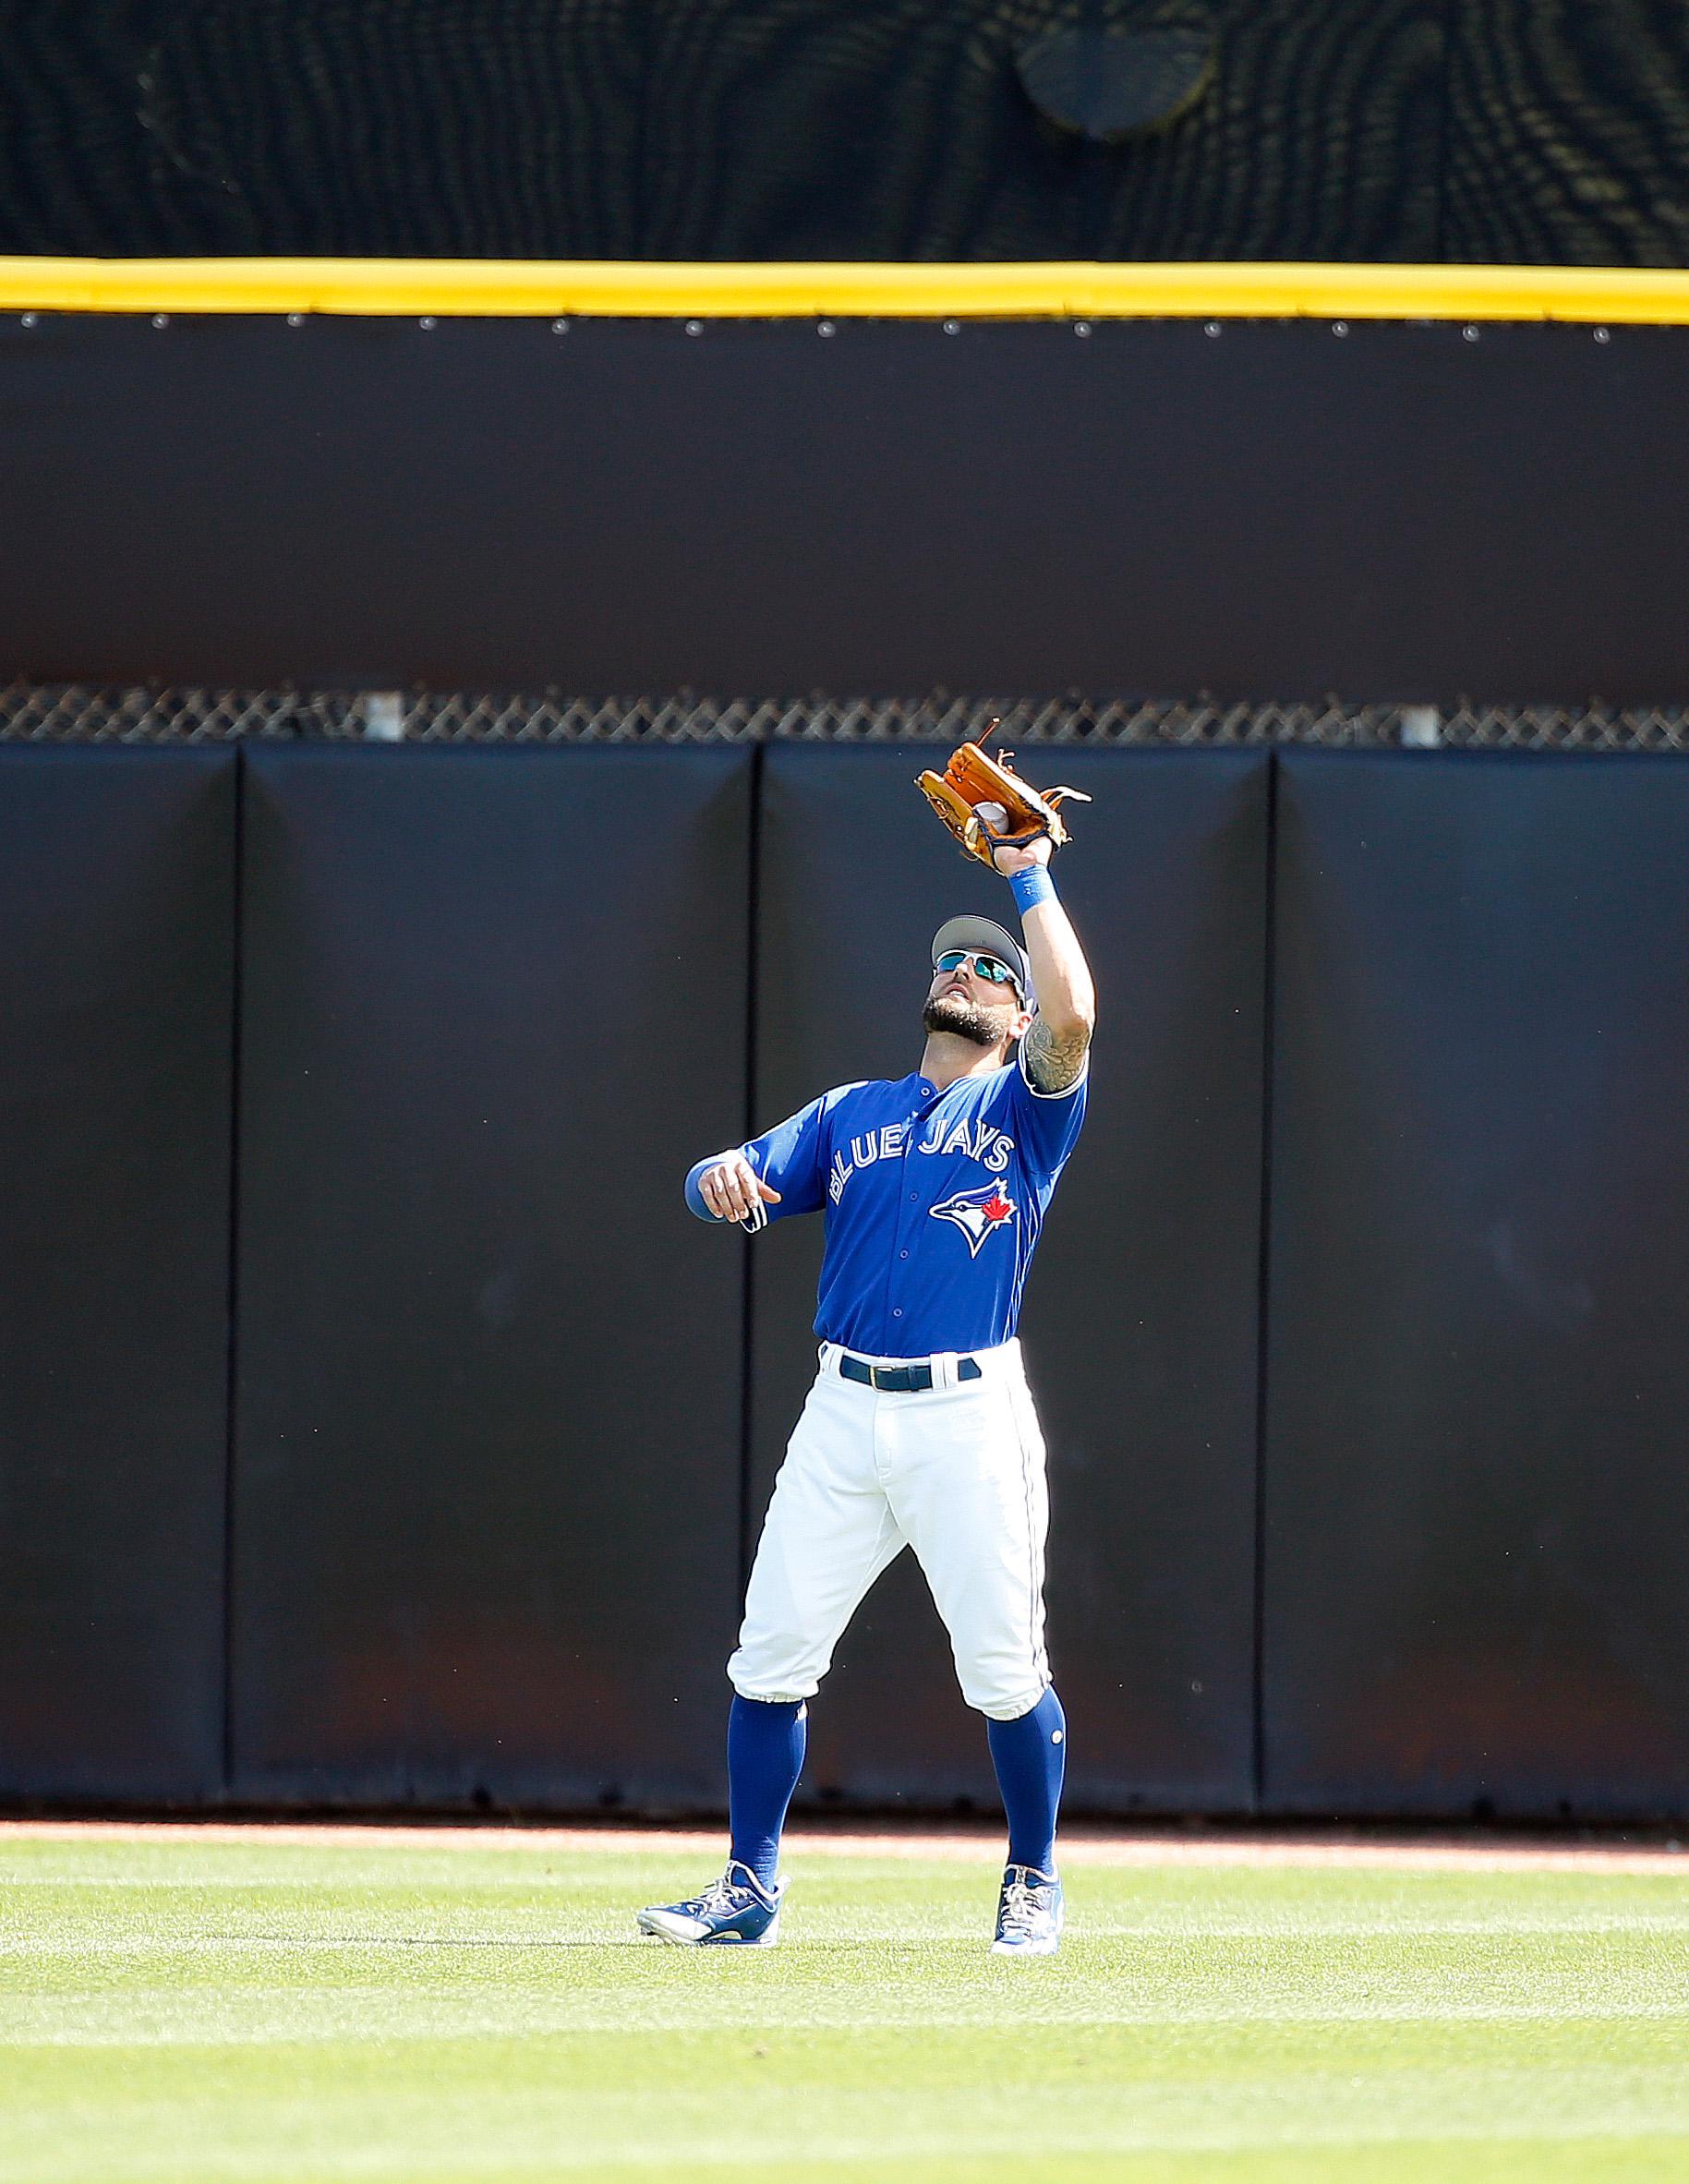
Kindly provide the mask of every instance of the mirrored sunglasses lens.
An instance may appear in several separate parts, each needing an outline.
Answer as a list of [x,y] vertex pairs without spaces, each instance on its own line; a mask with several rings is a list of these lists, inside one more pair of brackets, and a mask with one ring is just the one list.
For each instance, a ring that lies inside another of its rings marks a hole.
[[985,955],[972,955],[961,949],[944,952],[935,961],[935,971],[940,972],[951,972],[959,968],[967,968],[990,983],[1007,984],[1014,983],[1014,972],[998,959]]

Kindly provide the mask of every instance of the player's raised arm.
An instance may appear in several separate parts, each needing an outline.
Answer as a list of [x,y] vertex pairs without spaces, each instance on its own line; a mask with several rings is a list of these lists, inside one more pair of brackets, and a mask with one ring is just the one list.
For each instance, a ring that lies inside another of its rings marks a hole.
[[1046,836],[1022,845],[999,847],[995,853],[995,867],[1009,878],[1019,912],[1038,1010],[1023,1040],[1022,1057],[1028,1077],[1038,1092],[1061,1092],[1075,1082],[1082,1070],[1095,1022],[1095,994],[1091,973],[1076,933],[1046,872],[1053,846]]
[[[1009,879],[1020,913],[1037,1012],[1022,1041],[1020,1057],[1026,1081],[1038,1095],[1058,1095],[1073,1088],[1082,1076],[1095,1015],[1094,988],[1077,935],[1059,903],[1047,869],[1053,850],[1069,839],[1059,806],[1068,801],[1090,802],[1089,796],[1066,785],[1038,791],[1015,772],[1008,751],[987,754],[979,743],[964,742],[951,753],[942,774],[928,768],[916,781],[935,814],[967,852]],[[985,730],[987,738],[998,725],[994,719]]]

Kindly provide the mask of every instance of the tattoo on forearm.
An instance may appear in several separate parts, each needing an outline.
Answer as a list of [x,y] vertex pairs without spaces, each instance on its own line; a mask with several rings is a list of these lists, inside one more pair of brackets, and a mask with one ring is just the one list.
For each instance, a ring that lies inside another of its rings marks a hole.
[[1065,1091],[1074,1083],[1083,1068],[1090,1035],[1082,1027],[1059,1039],[1043,1018],[1035,1018],[1023,1041],[1024,1059],[1028,1077],[1038,1091],[1048,1093]]

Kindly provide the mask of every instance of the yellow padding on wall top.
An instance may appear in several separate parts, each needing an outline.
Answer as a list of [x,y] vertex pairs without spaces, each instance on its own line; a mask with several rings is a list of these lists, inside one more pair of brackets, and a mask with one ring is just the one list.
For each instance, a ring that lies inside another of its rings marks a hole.
[[1689,323],[1689,271],[1431,265],[1035,262],[979,264],[798,263],[698,263],[346,259],[92,259],[0,257],[0,309],[162,314],[330,313],[366,316],[575,316],[695,318],[1137,318],[1141,317],[1496,320],[1671,324]]

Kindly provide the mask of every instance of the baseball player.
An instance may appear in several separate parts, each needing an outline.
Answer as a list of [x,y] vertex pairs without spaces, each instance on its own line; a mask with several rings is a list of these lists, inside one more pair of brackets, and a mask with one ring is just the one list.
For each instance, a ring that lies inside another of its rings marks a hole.
[[769,1221],[822,1210],[826,1232],[818,1302],[819,1370],[777,1479],[750,1580],[738,1647],[729,1662],[730,1864],[699,1897],[640,1912],[641,1931],[681,1944],[774,1945],[786,1883],[777,1871],[781,1831],[804,1756],[807,1706],[860,1599],[905,1544],[912,1546],[947,1627],[964,1698],[983,1714],[1009,1828],[993,1950],[1017,1958],[1054,1954],[1064,1917],[1053,1842],[1067,1747],[1064,1715],[1052,1683],[1044,1640],[1044,1450],[1015,1336],[1022,1287],[1053,1190],[1082,1126],[1095,999],[1087,963],[1047,871],[1052,843],[1044,839],[995,850],[1021,914],[1024,948],[991,920],[954,917],[935,935],[920,1068],[906,1078],[838,1086],[752,1142],[701,1161],[686,1178],[687,1201],[698,1216],[757,1230]]

